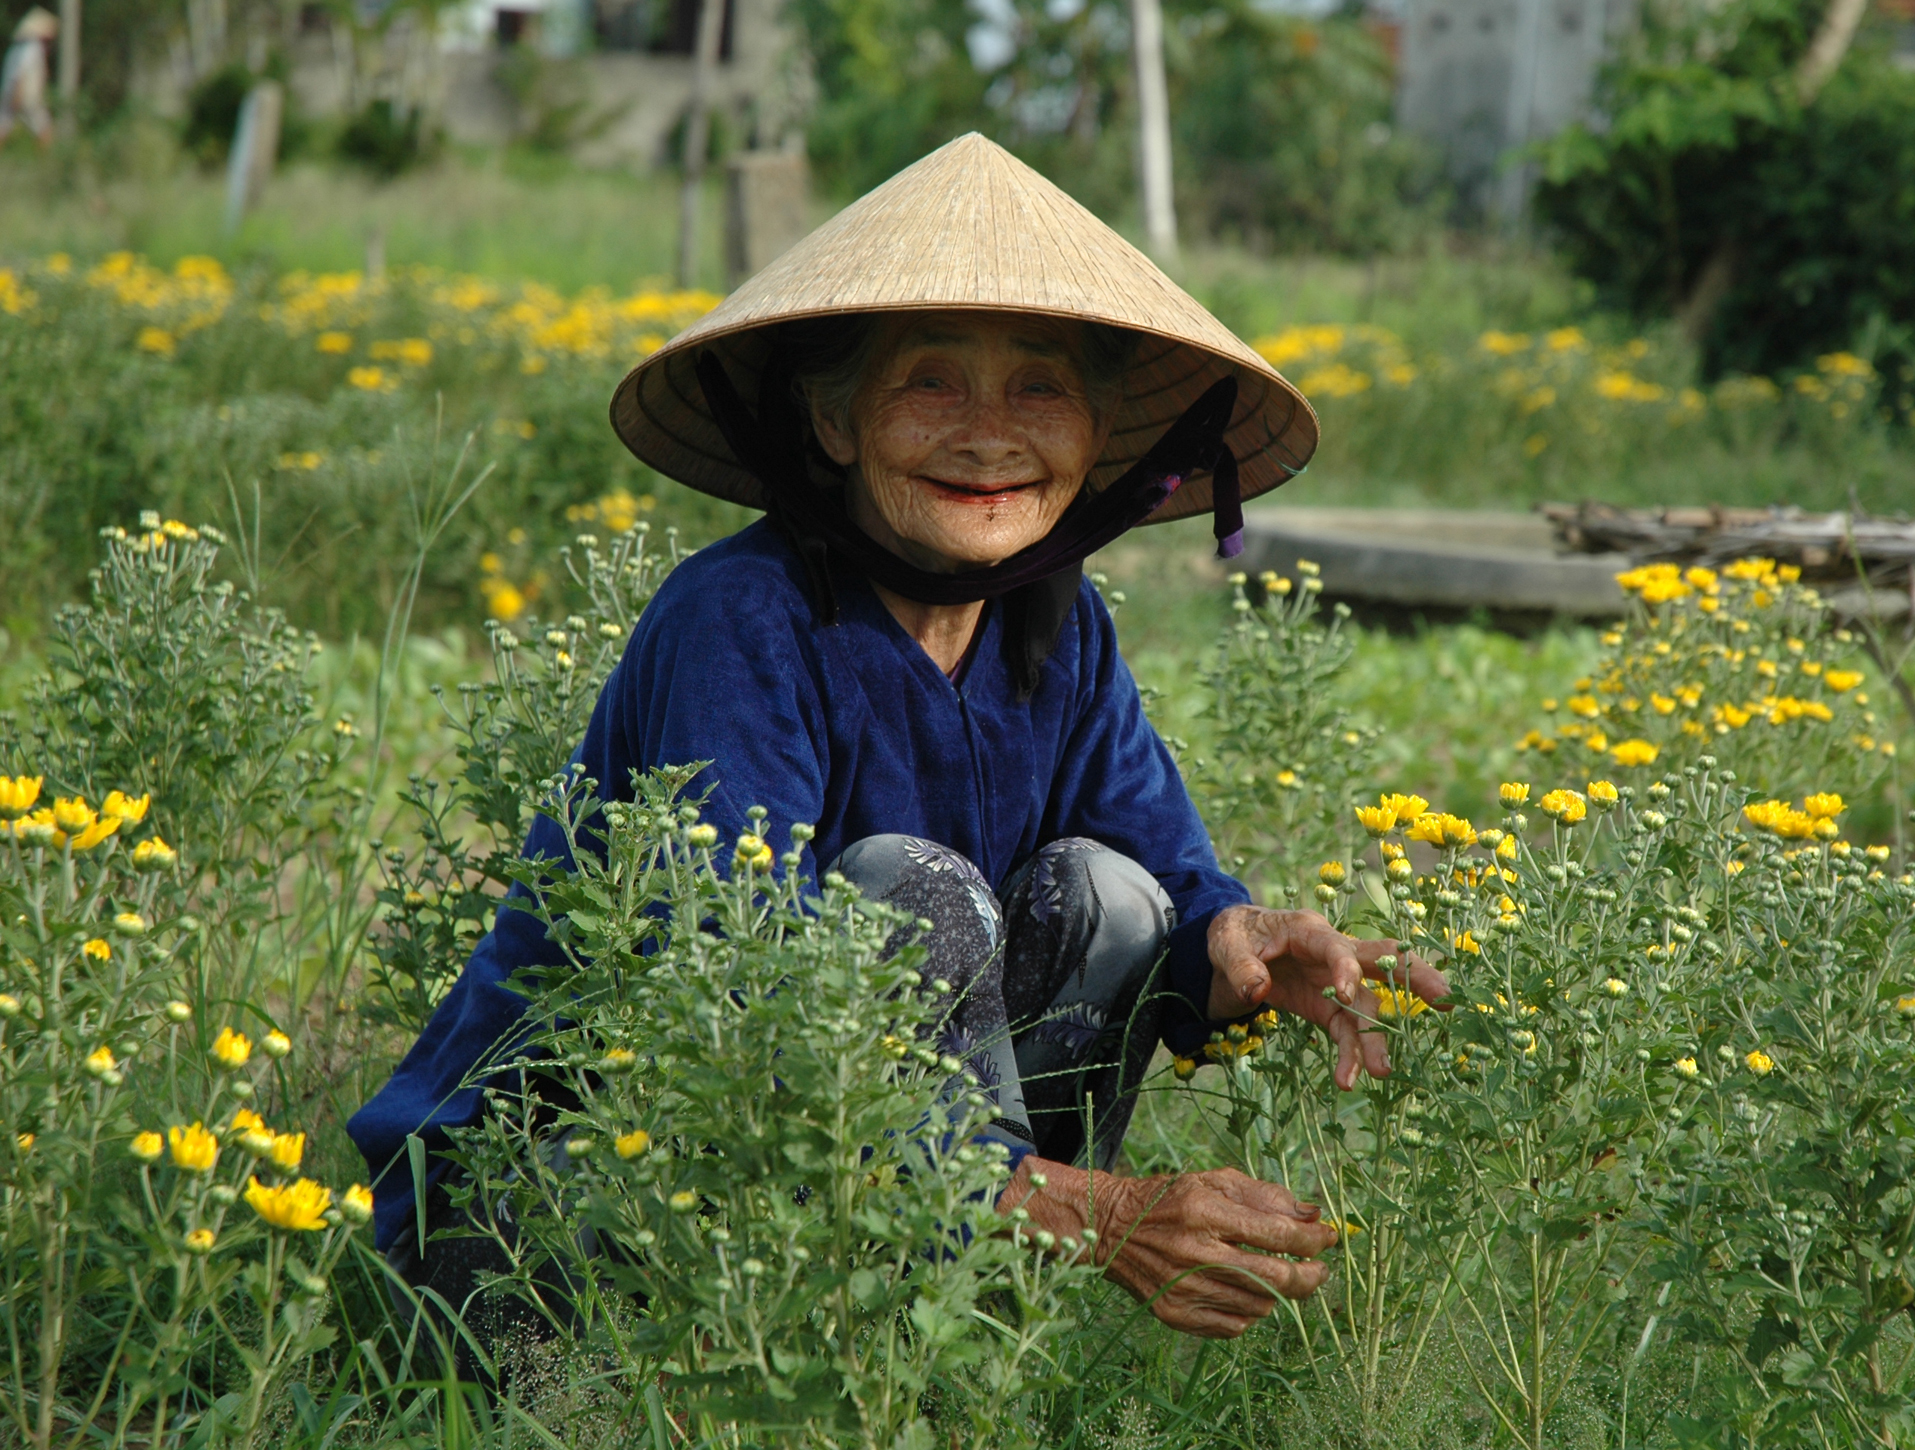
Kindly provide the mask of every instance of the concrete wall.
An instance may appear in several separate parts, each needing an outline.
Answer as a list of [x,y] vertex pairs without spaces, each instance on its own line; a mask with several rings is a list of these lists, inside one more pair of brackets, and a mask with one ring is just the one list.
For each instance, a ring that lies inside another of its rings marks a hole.
[[[611,51],[542,58],[537,100],[523,107],[499,81],[498,68],[511,52],[461,36],[435,36],[400,25],[375,49],[357,53],[344,29],[303,33],[283,41],[292,62],[290,85],[295,104],[310,117],[338,118],[380,95],[407,105],[422,105],[455,143],[500,144],[528,133],[540,105],[577,103],[581,109],[575,154],[589,165],[650,166],[666,160],[670,139],[688,103],[692,62],[688,56]],[[790,30],[782,22],[780,0],[733,0],[730,55],[717,67],[714,106],[728,118],[734,142],[776,146],[801,123],[807,83]],[[182,46],[167,56],[141,74],[139,88],[148,105],[160,115],[182,115],[195,70]]]
[[1588,116],[1595,75],[1611,44],[1633,21],[1633,0],[1409,0],[1405,7],[1398,100],[1399,124],[1435,143],[1445,156],[1451,177],[1471,209],[1518,216],[1533,178],[1533,167],[1507,164],[1513,152]]

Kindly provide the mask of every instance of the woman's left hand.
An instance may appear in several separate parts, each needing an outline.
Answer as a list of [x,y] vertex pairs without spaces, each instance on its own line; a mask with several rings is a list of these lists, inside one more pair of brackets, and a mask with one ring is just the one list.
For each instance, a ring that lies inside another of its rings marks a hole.
[[[1306,910],[1274,910],[1245,905],[1228,908],[1214,917],[1207,936],[1213,973],[1208,1016],[1218,1021],[1240,1017],[1266,1006],[1287,1011],[1321,1026],[1339,1048],[1335,1079],[1341,1089],[1353,1088],[1359,1066],[1375,1078],[1390,1072],[1386,1035],[1375,1028],[1379,1002],[1364,979],[1388,980],[1439,1006],[1450,990],[1445,976],[1391,940],[1360,940],[1338,932],[1322,915]],[[1399,957],[1393,974],[1376,964],[1384,954]]]

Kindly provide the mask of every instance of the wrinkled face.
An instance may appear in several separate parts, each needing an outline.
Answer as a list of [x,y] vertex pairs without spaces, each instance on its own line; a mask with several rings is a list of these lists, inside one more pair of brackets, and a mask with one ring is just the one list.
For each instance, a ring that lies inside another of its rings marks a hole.
[[888,319],[843,425],[814,411],[814,427],[827,454],[850,470],[849,502],[852,519],[877,541],[923,568],[947,572],[995,564],[1042,538],[1075,497],[1103,448],[1110,428],[1087,397],[1079,361],[1082,343],[1075,323],[995,314],[951,312]]

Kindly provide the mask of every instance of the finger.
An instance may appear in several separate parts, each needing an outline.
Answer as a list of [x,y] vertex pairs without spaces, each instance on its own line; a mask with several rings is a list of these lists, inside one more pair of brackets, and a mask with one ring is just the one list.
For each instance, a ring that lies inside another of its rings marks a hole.
[[1340,1090],[1349,1091],[1354,1087],[1359,1056],[1357,1020],[1346,1011],[1337,1011],[1321,1025],[1337,1047],[1337,1059],[1333,1077]]
[[1262,1316],[1251,1317],[1229,1314],[1206,1308],[1183,1309],[1160,1300],[1151,1306],[1153,1314],[1169,1328],[1207,1339],[1231,1339],[1239,1337]]
[[1243,1258],[1243,1251],[1234,1246],[1305,1258],[1314,1257],[1335,1242],[1335,1232],[1327,1225],[1285,1214],[1252,1211],[1220,1194],[1207,1194],[1191,1201],[1185,1214],[1188,1226],[1224,1245],[1233,1246],[1222,1260],[1240,1267],[1261,1261]]
[[1390,1076],[1391,1068],[1388,1050],[1388,1036],[1383,1030],[1374,1029],[1360,1032],[1358,1038],[1364,1072],[1373,1078],[1380,1079]]
[[[1274,1308],[1278,1293],[1254,1265],[1216,1264],[1207,1263],[1183,1276],[1166,1290],[1166,1296],[1193,1308],[1201,1307],[1246,1317],[1261,1317]],[[1264,1263],[1288,1263],[1284,1260],[1265,1260]]]
[[1234,941],[1230,944],[1233,950],[1224,965],[1225,976],[1241,1005],[1247,1009],[1262,1002],[1270,987],[1270,972],[1264,960],[1251,949],[1247,941]]
[[1443,1001],[1450,995],[1450,986],[1446,976],[1416,955],[1407,955],[1407,974],[1409,987],[1419,997],[1434,1004],[1442,1004],[1440,1010],[1451,1010],[1451,1006]]
[[1326,926],[1322,933],[1315,935],[1311,944],[1315,949],[1319,960],[1327,970],[1338,1001],[1347,1006],[1354,1001],[1363,981],[1363,963],[1356,949],[1358,944],[1355,940]]
[[1278,1214],[1313,1223],[1320,1213],[1317,1205],[1299,1202],[1285,1185],[1252,1178],[1235,1169],[1219,1169],[1196,1175],[1203,1181],[1235,1202],[1255,1212]]
[[[1317,1290],[1328,1276],[1328,1266],[1319,1262],[1297,1262],[1289,1259],[1247,1256],[1248,1262],[1230,1265],[1236,1275],[1244,1276],[1242,1282],[1254,1284],[1261,1292],[1295,1300],[1307,1298]],[[1231,1271],[1220,1267],[1206,1272],[1213,1278]]]

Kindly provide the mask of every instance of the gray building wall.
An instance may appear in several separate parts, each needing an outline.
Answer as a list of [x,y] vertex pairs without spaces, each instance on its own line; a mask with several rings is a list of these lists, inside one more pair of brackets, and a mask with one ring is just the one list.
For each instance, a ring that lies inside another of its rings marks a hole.
[[1633,20],[1633,0],[1408,0],[1404,10],[1397,110],[1401,127],[1437,145],[1466,207],[1511,218],[1519,215],[1534,177],[1534,167],[1517,163],[1515,152],[1589,116],[1595,76],[1611,45]]

